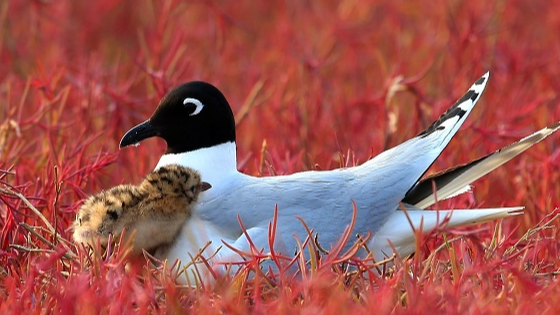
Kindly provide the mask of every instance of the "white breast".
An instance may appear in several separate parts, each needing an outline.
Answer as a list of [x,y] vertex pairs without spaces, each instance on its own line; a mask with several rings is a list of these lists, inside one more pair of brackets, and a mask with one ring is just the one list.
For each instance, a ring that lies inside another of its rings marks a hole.
[[209,223],[196,217],[191,217],[183,227],[175,242],[163,258],[167,258],[170,267],[173,266],[173,272],[177,274],[179,282],[194,285],[203,281],[211,281],[212,277],[210,271],[203,260],[206,260],[210,264],[216,273],[223,273],[222,267],[215,265],[217,261],[224,261],[225,256],[231,258],[237,255],[224,245],[222,241],[232,244],[233,240]]

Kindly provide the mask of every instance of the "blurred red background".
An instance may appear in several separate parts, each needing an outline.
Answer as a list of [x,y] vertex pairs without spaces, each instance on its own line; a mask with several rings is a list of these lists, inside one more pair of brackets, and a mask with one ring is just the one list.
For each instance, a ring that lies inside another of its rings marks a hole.
[[[247,173],[266,176],[310,169],[327,169],[356,164],[417,134],[457,99],[483,72],[491,71],[490,82],[477,108],[434,166],[433,172],[479,157],[560,119],[560,54],[558,1],[301,1],[42,1],[3,1],[0,5],[0,182],[11,190],[23,193],[53,224],[62,238],[69,239],[69,228],[82,197],[122,182],[136,182],[154,167],[165,146],[162,140],[150,140],[137,147],[118,151],[118,142],[126,130],[149,117],[163,95],[179,83],[205,79],[223,90],[237,116],[239,168]],[[386,310],[411,311],[433,306],[441,311],[498,311],[491,303],[504,302],[503,312],[531,309],[533,296],[540,296],[543,311],[554,305],[550,282],[559,268],[557,229],[541,229],[516,261],[492,277],[522,279],[512,287],[501,285],[487,296],[465,295],[472,283],[455,278],[425,288],[407,287],[408,300],[402,302],[400,280],[390,279],[377,295],[387,300]],[[59,292],[70,289],[92,299],[95,285],[77,288],[77,280],[93,281],[83,274],[68,278],[69,268],[45,253],[32,253],[9,245],[13,244],[37,248],[49,248],[44,242],[33,241],[19,224],[44,225],[19,199],[3,192],[0,196],[1,251],[1,297],[19,296],[2,310],[51,308],[63,313],[75,298]],[[505,243],[512,245],[559,205],[559,136],[555,135],[476,183],[474,192],[445,203],[453,208],[525,205],[527,214],[500,224]],[[47,274],[59,280],[42,300],[30,293],[40,291],[38,276]],[[495,228],[492,224],[471,241],[488,242]],[[123,289],[114,288],[98,300],[112,305],[111,295]],[[363,295],[356,308],[363,311],[373,302]],[[175,309],[156,299],[160,311]],[[452,297],[440,293],[446,290],[458,290]],[[127,303],[134,299],[127,296],[114,303]],[[483,270],[482,262],[471,270]],[[431,246],[442,244],[441,237]],[[279,298],[276,307],[286,301]]]

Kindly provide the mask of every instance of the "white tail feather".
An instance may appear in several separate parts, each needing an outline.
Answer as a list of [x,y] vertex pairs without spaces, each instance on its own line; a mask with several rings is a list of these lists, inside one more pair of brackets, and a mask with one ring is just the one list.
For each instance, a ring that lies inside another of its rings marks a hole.
[[422,223],[422,232],[428,232],[444,222],[449,215],[446,227],[450,228],[465,225],[478,224],[489,221],[512,216],[523,214],[524,207],[514,207],[460,210],[447,210],[431,211],[418,209],[407,205],[407,212],[399,210],[394,212],[389,219],[381,228],[372,240],[369,245],[376,259],[380,260],[392,254],[393,250],[388,241],[389,240],[402,257],[408,255],[415,251],[415,234],[409,222],[411,222],[415,229],[419,229]]

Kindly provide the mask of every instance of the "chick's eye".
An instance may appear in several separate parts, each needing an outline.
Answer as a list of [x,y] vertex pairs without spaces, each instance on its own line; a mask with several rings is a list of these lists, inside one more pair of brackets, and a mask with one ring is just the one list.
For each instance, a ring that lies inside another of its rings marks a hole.
[[202,102],[197,99],[193,98],[185,98],[183,102],[183,103],[189,110],[193,110],[192,111],[189,115],[189,116],[193,116],[199,114],[202,110],[204,106],[204,104],[202,104]]
[[118,215],[117,211],[113,210],[109,210],[108,212],[107,210],[107,215],[113,220],[117,220],[119,216]]

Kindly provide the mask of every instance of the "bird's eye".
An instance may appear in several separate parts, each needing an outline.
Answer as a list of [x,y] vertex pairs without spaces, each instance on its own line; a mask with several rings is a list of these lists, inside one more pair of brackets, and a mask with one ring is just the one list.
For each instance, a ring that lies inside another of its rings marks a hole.
[[189,116],[193,116],[199,114],[203,108],[204,106],[204,104],[197,99],[193,98],[185,98],[183,102],[183,103],[185,106],[186,107],[192,110],[192,111],[189,115]]

